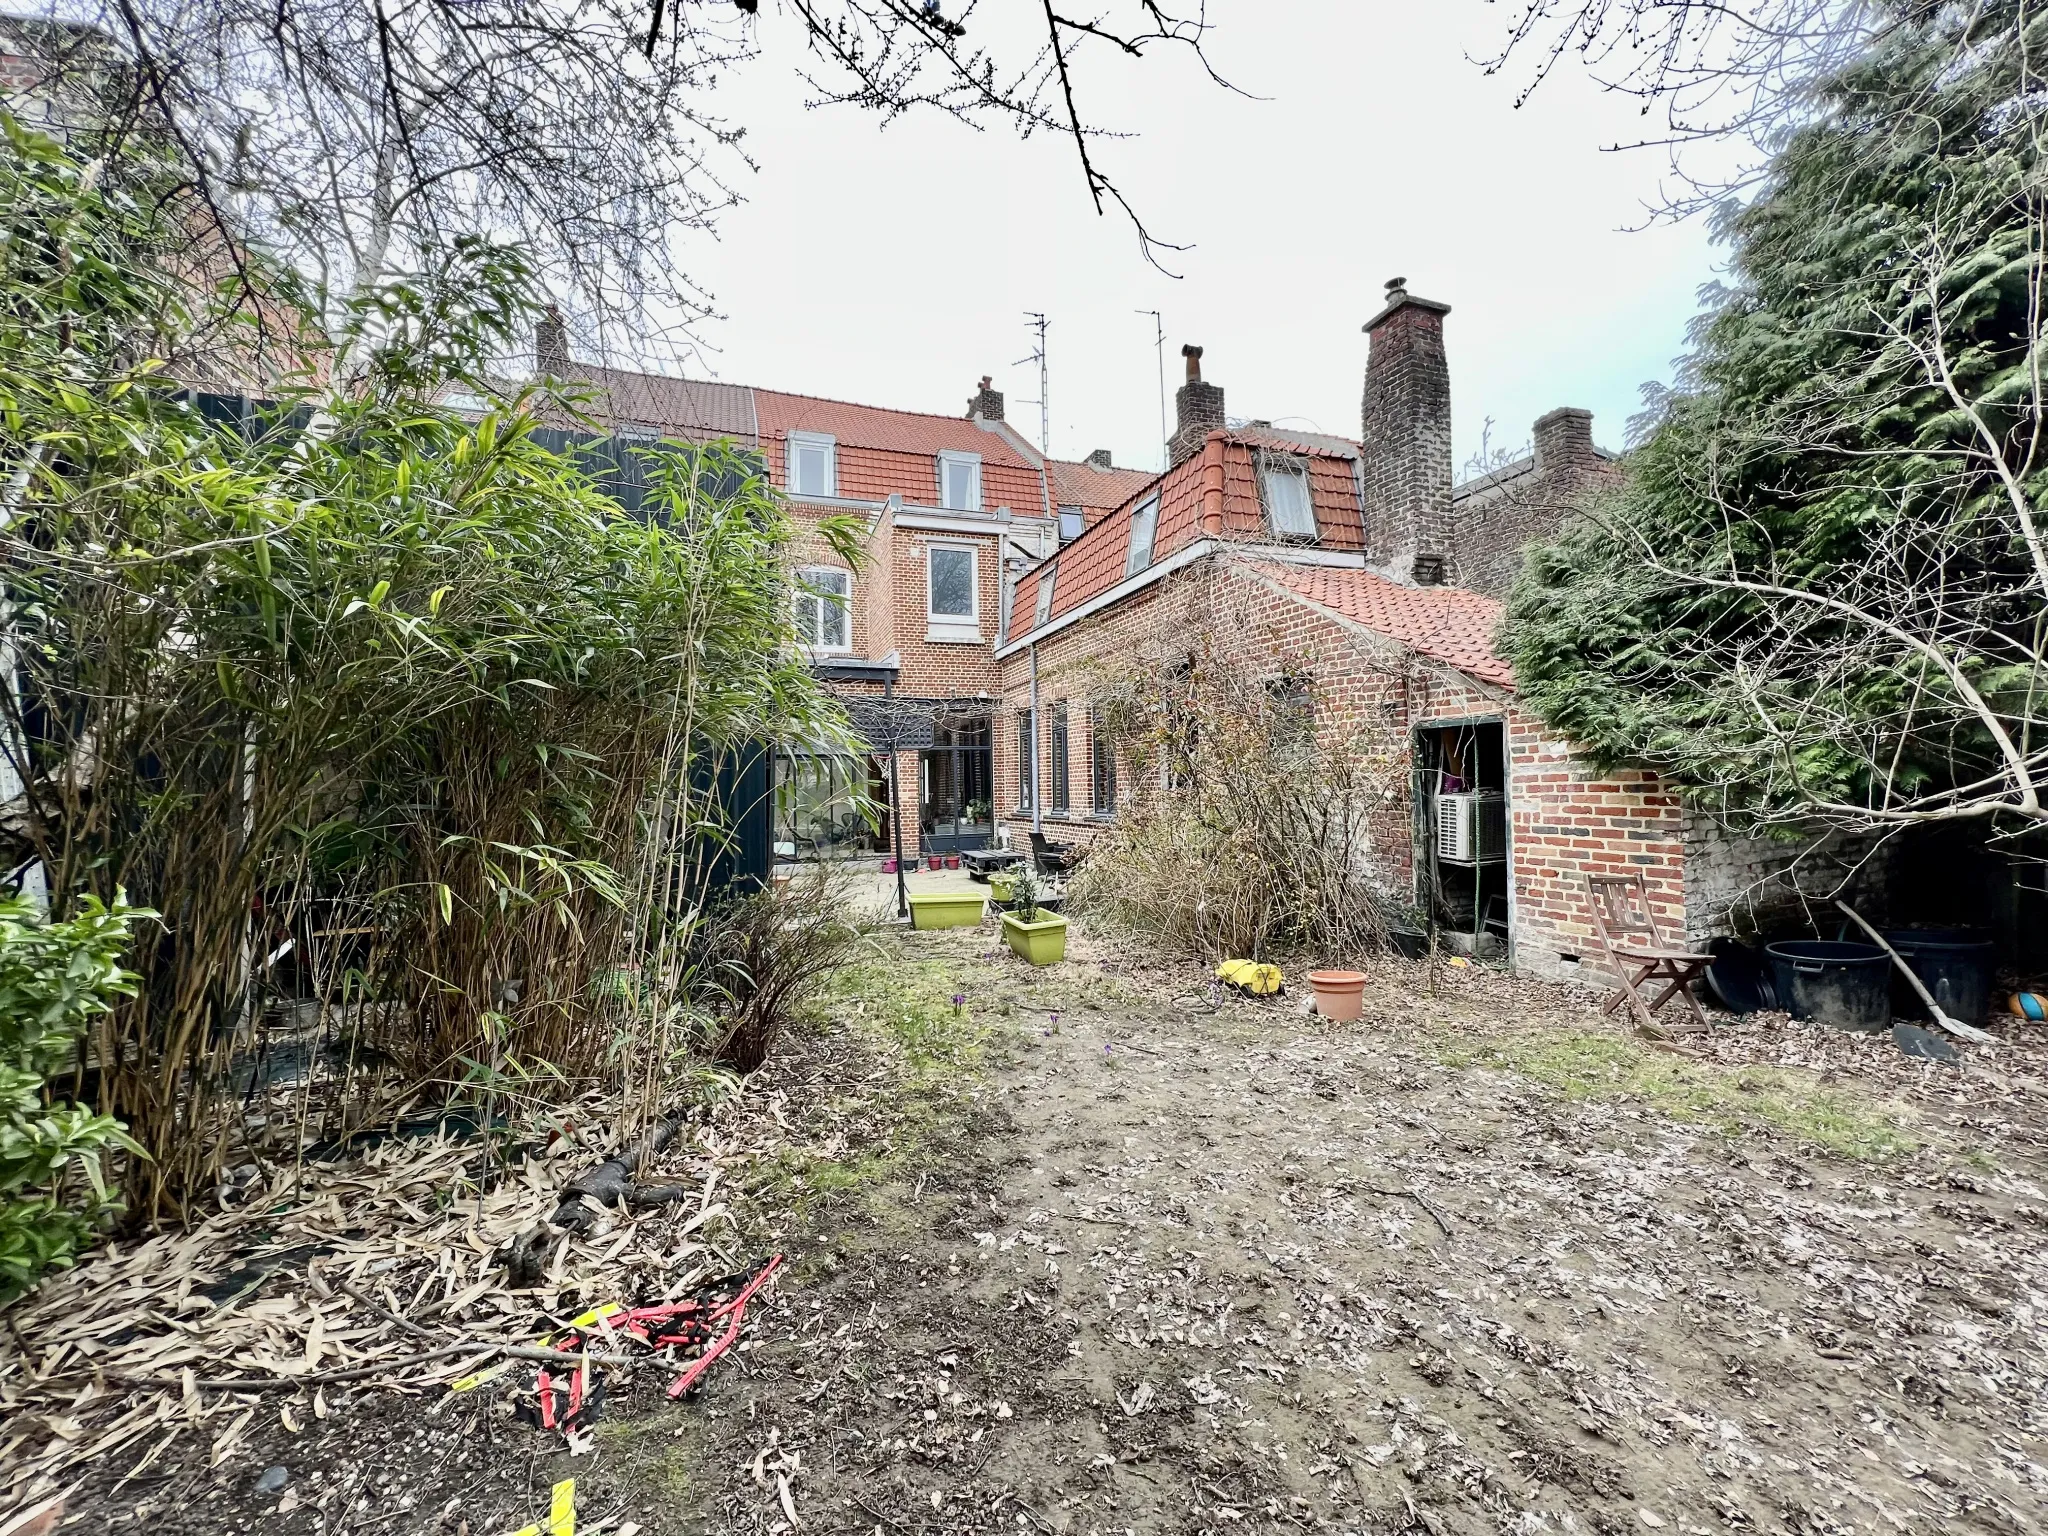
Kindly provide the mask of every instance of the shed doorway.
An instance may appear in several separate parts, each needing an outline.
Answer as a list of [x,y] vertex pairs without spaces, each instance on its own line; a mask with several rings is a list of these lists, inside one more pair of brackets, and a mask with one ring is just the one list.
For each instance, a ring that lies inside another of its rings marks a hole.
[[1418,728],[1415,739],[1416,869],[1417,902],[1432,930],[1446,946],[1479,957],[1509,955],[1511,938],[1511,873],[1508,831],[1505,731],[1503,721],[1496,719],[1438,723]]

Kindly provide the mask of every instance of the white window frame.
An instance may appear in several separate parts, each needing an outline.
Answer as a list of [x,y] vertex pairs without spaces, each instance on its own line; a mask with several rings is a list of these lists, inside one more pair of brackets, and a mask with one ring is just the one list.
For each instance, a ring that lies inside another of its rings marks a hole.
[[[835,499],[838,494],[837,480],[836,439],[828,434],[803,431],[791,431],[785,437],[785,489],[791,495],[820,495]],[[804,448],[822,449],[825,456],[825,484],[822,492],[799,491],[795,469],[798,451]]]
[[1033,628],[1044,625],[1049,617],[1058,569],[1056,563],[1040,576],[1035,595]]
[[[1268,528],[1274,538],[1289,542],[1314,542],[1319,536],[1308,464],[1305,458],[1290,455],[1262,454],[1258,466],[1260,496]],[[1272,479],[1281,476],[1292,478],[1299,484],[1309,526],[1304,530],[1282,527],[1276,510],[1276,499],[1272,490]]]
[[[1154,493],[1134,507],[1129,522],[1129,544],[1124,575],[1127,580],[1153,565],[1156,554],[1158,517],[1160,509],[1160,496]],[[1140,516],[1149,511],[1150,521],[1142,557],[1137,538]]]
[[[983,510],[982,481],[982,459],[980,455],[952,450],[942,450],[937,455],[938,487],[938,505],[941,510],[975,512]],[[949,469],[956,466],[971,470],[971,502],[964,506],[954,506],[947,499],[947,478]]]
[[[926,544],[924,557],[928,641],[979,643],[981,639],[979,573],[981,546],[977,543],[962,541],[933,541]],[[970,558],[970,612],[966,615],[941,614],[934,611],[933,568],[937,551],[961,551]]]
[[[800,610],[809,604],[817,621],[807,630],[799,617],[800,641],[808,651],[825,654],[850,653],[852,645],[853,574],[841,566],[807,566],[796,570],[798,586],[796,595]],[[845,641],[835,644],[812,638],[812,634],[822,634],[823,605],[836,600],[811,585],[816,577],[833,577],[844,585],[843,597],[837,601],[843,620]]]

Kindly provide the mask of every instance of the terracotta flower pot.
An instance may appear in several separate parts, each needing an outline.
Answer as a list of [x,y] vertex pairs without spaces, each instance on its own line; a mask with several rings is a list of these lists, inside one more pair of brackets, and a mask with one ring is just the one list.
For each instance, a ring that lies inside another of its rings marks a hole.
[[949,870],[958,870],[961,866],[961,861],[959,855],[945,855],[945,868]]
[[1364,974],[1356,971],[1332,969],[1308,971],[1307,978],[1312,990],[1316,1012],[1320,1017],[1333,1022],[1354,1022],[1362,1016],[1362,993],[1366,978]]
[[926,862],[928,870],[935,871],[942,870],[944,863],[943,855],[929,855]]

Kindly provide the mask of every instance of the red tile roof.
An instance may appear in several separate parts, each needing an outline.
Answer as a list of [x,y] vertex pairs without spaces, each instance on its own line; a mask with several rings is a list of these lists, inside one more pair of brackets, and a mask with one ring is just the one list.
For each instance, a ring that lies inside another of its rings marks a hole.
[[1463,589],[1451,587],[1408,587],[1363,569],[1294,566],[1262,561],[1256,569],[1313,603],[1418,652],[1446,662],[1478,679],[1513,689],[1511,665],[1495,650],[1494,637],[1504,606],[1498,601]]
[[829,434],[840,445],[927,456],[950,450],[980,455],[985,465],[998,464],[1037,472],[1037,462],[1019,450],[1002,431],[984,429],[967,418],[932,415],[758,389],[753,392],[761,439],[783,438],[790,430]]
[[[1093,522],[1054,557],[1060,571],[1048,620],[1055,620],[1100,596],[1124,579],[1133,508],[1156,491],[1161,501],[1151,564],[1156,564],[1200,538],[1201,501],[1204,455],[1198,453],[1161,476],[1144,479],[1117,510]],[[1347,456],[1320,453],[1298,439],[1287,439],[1287,448],[1305,450],[1320,549],[1351,552],[1364,547],[1364,530],[1353,463]],[[1258,486],[1256,448],[1281,446],[1259,434],[1222,433],[1223,459],[1222,538],[1247,543],[1272,543]],[[1035,579],[1025,576],[1012,609],[1010,639],[1020,639],[1036,628],[1029,598],[1035,591]]]
[[1047,466],[1051,479],[1053,500],[1056,506],[1082,507],[1087,515],[1083,521],[1091,525],[1103,514],[1113,510],[1143,490],[1159,477],[1159,472],[1115,467],[1104,469],[1093,464],[1048,460]]

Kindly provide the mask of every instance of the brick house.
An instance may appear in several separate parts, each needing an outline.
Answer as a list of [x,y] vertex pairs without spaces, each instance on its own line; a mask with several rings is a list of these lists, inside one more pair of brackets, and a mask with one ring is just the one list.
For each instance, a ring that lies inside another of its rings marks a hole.
[[[993,727],[998,685],[997,648],[1013,577],[1108,515],[1152,475],[1113,467],[1105,451],[1077,464],[1047,459],[1004,419],[1004,397],[985,376],[958,417],[890,409],[733,384],[679,379],[583,363],[571,357],[560,322],[549,320],[536,332],[537,369],[589,393],[584,410],[621,439],[731,440],[756,451],[797,522],[798,621],[813,668],[841,696],[870,750],[862,754],[792,751],[778,765],[776,841],[784,858],[891,849],[899,832],[906,856],[986,847],[994,834]],[[816,530],[835,514],[861,522],[860,561],[849,566]],[[862,796],[888,808],[879,829],[860,813]]]
[[[1728,892],[1757,874],[1758,850],[1700,858],[1715,832],[1682,813],[1677,797],[1650,772],[1597,773],[1520,704],[1494,635],[1522,547],[1619,474],[1611,458],[1593,447],[1589,412],[1554,410],[1535,424],[1533,453],[1465,487],[1454,486],[1442,304],[1412,296],[1397,282],[1371,322],[1360,441],[1227,421],[1221,388],[1201,376],[1201,349],[1189,347],[1168,469],[1017,579],[997,659],[1001,702],[995,757],[996,802],[1007,837],[1019,843],[1034,828],[1053,840],[1085,843],[1102,832],[1132,795],[1156,790],[1126,782],[1132,769],[1097,726],[1094,692],[1107,668],[1186,645],[1192,592],[1213,607],[1225,591],[1232,619],[1278,677],[1306,678],[1318,729],[1386,731],[1408,759],[1408,795],[1388,813],[1383,876],[1413,892],[1427,863],[1446,925],[1540,973],[1571,976],[1597,947],[1581,886],[1583,873],[1640,871],[1662,920],[1697,932],[1724,917]],[[1449,819],[1466,822],[1461,839],[1440,840]]]

